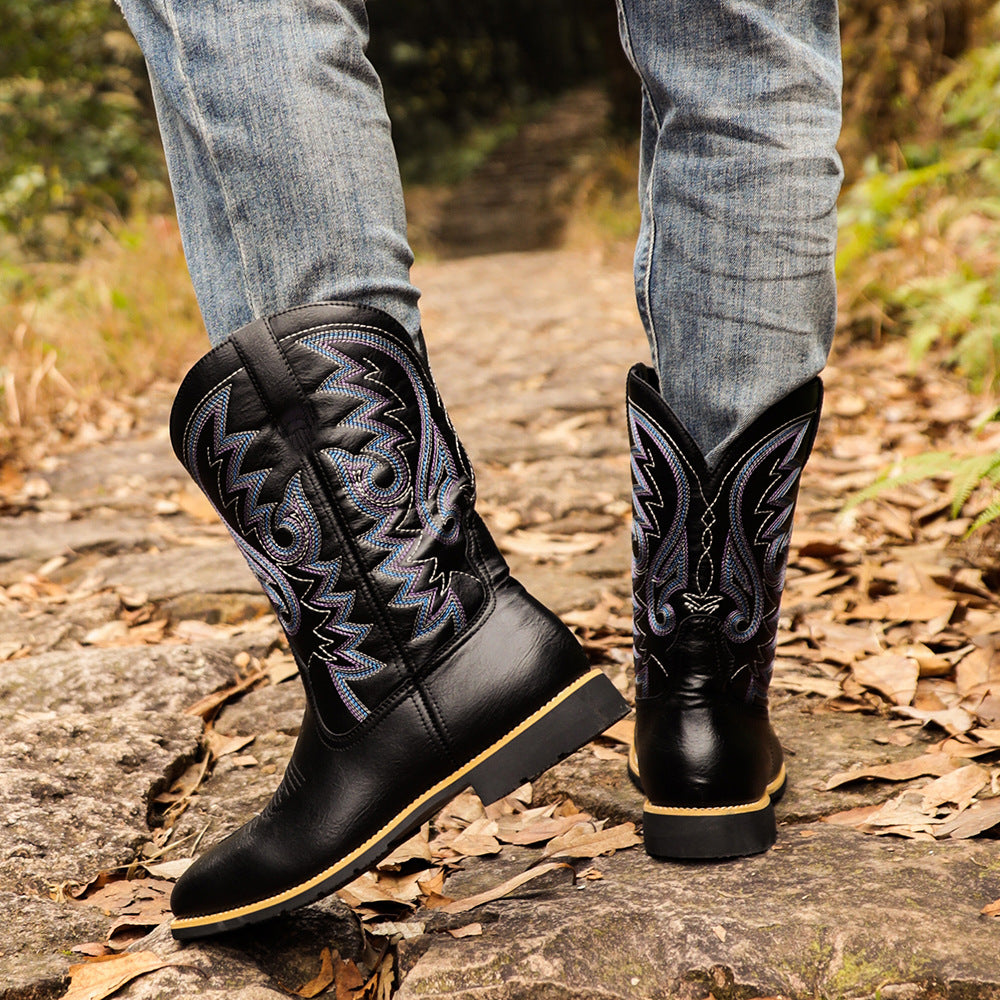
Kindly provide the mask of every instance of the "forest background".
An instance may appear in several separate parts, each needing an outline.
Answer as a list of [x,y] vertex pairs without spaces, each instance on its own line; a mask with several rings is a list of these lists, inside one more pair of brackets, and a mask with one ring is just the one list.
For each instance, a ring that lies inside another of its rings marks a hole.
[[[0,459],[14,469],[46,447],[57,447],[110,424],[101,414],[118,413],[156,380],[176,381],[204,346],[204,334],[185,272],[143,60],[112,0],[0,0]],[[842,338],[906,337],[915,362],[952,366],[974,392],[992,393],[1000,373],[1000,9],[987,0],[843,0],[841,17],[845,68],[843,154],[845,169],[839,260]],[[611,0],[480,0],[462,5],[451,0],[370,0],[371,59],[382,75],[413,221],[411,230],[418,256],[445,253],[421,218],[560,103],[571,108],[578,95],[602,94],[600,127],[583,129],[558,167],[557,199],[575,222],[570,235],[612,252],[626,248],[638,224],[635,202],[637,82],[620,49]],[[1000,480],[1000,455],[979,453],[962,481]],[[955,464],[954,454],[933,454],[895,476],[938,475]],[[955,494],[956,513],[967,494],[965,484]]]

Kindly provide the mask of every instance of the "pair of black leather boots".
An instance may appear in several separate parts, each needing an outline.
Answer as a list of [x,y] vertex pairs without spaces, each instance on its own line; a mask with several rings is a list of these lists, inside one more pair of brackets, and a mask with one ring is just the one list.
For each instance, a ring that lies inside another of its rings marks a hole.
[[[422,357],[405,331],[378,310],[324,302],[285,312],[241,329],[199,362],[183,382],[171,414],[171,437],[179,458],[215,506],[274,606],[299,666],[308,698],[301,733],[279,788],[263,812],[198,859],[178,881],[172,897],[175,937],[194,938],[256,922],[331,893],[374,864],[460,790],[471,786],[487,803],[501,797],[577,749],[627,712],[628,705],[601,671],[591,668],[571,633],[515,581],[474,508],[475,479]],[[648,852],[663,857],[721,857],[765,851],[775,840],[773,802],[785,784],[780,746],[768,722],[766,695],[798,476],[811,445],[819,410],[819,381],[798,389],[756,422],[712,471],[661,398],[652,372],[638,365],[628,376],[628,419],[632,444],[637,727],[628,769],[645,794],[644,827]]]

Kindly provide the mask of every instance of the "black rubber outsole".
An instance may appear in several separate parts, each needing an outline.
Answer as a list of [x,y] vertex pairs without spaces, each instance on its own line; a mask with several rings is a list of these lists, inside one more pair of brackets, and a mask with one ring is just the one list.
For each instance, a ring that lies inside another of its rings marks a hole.
[[[778,836],[774,806],[788,787],[783,765],[760,799],[745,804],[703,808],[660,805],[645,801],[643,811],[643,834],[646,853],[655,858],[681,860],[717,860],[761,854],[772,848]],[[642,790],[641,777],[636,773],[631,760],[627,771],[636,787]]]
[[219,913],[175,919],[171,926],[172,935],[179,940],[188,940],[226,932],[257,923],[313,902],[343,887],[390,853],[458,793],[471,786],[486,804],[496,801],[559,762],[628,713],[628,706],[610,680],[599,670],[591,670],[502,738],[447,778],[416,796],[394,819],[346,857],[332,860],[330,866],[310,879],[278,895]]

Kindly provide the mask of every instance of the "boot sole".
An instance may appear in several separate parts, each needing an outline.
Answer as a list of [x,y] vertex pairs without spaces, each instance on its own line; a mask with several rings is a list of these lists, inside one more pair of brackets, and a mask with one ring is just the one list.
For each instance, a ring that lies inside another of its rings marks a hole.
[[[784,793],[787,781],[784,764],[768,785],[763,796],[754,802],[714,807],[689,807],[658,805],[647,800],[643,807],[643,834],[646,852],[652,857],[685,860],[706,860],[753,855],[765,852],[773,846],[778,836],[774,806]],[[642,789],[633,747],[629,759],[629,774],[635,784]]]
[[315,901],[343,887],[387,855],[458,793],[471,786],[485,804],[498,800],[559,762],[628,713],[628,705],[608,678],[596,668],[574,682],[511,731],[447,777],[423,792],[362,845],[334,862],[317,875],[281,893],[242,906],[211,914],[176,919],[170,924],[173,937],[183,940],[203,937],[256,923]]

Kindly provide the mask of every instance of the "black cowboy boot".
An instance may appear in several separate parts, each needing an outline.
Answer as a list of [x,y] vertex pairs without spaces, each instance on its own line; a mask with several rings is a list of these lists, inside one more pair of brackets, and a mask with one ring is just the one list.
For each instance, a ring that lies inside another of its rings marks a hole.
[[172,411],[171,434],[176,453],[221,515],[274,606],[299,666],[308,698],[302,730],[281,785],[264,811],[204,855],[179,879],[172,896],[174,936],[192,938],[255,922],[331,893],[373,865],[459,791],[471,785],[487,803],[501,797],[577,748],[622,715],[627,707],[607,678],[589,665],[571,634],[515,581],[474,509],[474,476],[423,362],[403,328],[375,309],[319,303],[249,324],[202,359],[184,379]]
[[628,770],[645,794],[643,836],[650,855],[679,858],[713,858],[759,853],[772,846],[777,835],[773,803],[784,792],[785,776],[781,746],[769,722],[767,696],[799,477],[813,444],[823,391],[818,378],[789,394],[743,432],[713,469],[659,394],[655,372],[637,364],[628,375],[627,400],[633,485],[633,561],[636,734]]

